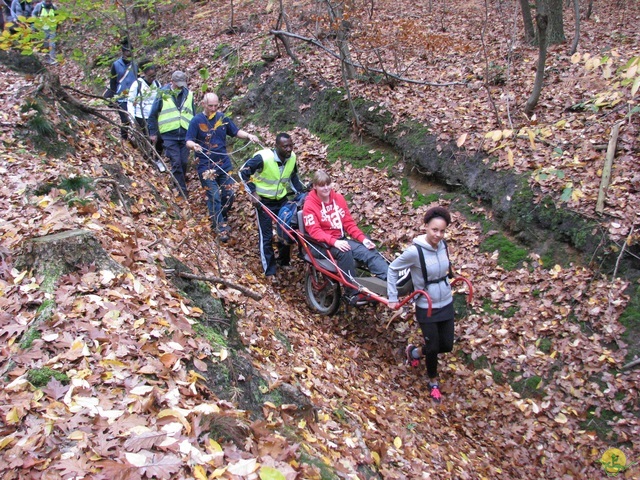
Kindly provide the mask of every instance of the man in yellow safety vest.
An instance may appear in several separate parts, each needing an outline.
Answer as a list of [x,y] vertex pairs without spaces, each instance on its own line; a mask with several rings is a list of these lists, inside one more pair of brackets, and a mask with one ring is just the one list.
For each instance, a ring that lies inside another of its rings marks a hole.
[[195,106],[193,94],[187,87],[187,78],[185,73],[181,71],[175,71],[172,75],[170,84],[162,88],[159,92],[149,114],[148,123],[151,143],[155,143],[159,134],[162,139],[166,156],[170,159],[171,171],[178,185],[179,192],[183,197],[188,198],[188,191],[185,178],[188,164],[189,150],[186,146],[186,134],[191,120],[195,114]]
[[278,240],[278,257],[276,257],[272,244],[273,236],[273,226],[272,217],[263,209],[268,209],[277,217],[280,210],[288,200],[286,196],[290,193],[304,193],[308,188],[299,180],[296,161],[296,155],[293,151],[293,143],[290,136],[285,133],[280,133],[276,136],[275,149],[263,149],[258,152],[244,164],[240,171],[241,178],[256,209],[260,242],[260,256],[265,275],[270,282],[274,280],[277,266],[284,267],[288,266],[290,261],[290,245]]
[[55,17],[57,8],[53,4],[52,0],[44,0],[36,5],[32,13],[32,17],[36,19],[34,22],[35,27],[43,31],[45,36],[44,39],[44,46],[48,51],[48,63],[52,64],[56,64],[55,42],[57,22]]

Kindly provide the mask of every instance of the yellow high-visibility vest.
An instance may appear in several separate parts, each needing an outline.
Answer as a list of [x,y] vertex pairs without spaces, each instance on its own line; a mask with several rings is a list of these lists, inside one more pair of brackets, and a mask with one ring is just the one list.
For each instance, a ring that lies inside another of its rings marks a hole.
[[193,105],[193,95],[191,91],[189,91],[186,99],[183,103],[181,109],[176,105],[174,95],[169,95],[163,98],[163,102],[162,109],[158,117],[158,130],[160,134],[175,130],[181,127],[187,130],[190,122],[194,116]]
[[296,156],[294,152],[285,163],[282,173],[275,159],[274,150],[266,149],[258,152],[261,156],[263,160],[263,167],[261,172],[253,175],[253,182],[256,187],[256,193],[261,197],[278,200],[286,196],[288,187],[296,162]]

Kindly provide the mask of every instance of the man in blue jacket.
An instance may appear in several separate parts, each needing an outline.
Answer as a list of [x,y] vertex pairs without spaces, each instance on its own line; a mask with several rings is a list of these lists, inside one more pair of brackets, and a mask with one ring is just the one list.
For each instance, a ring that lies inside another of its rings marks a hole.
[[218,111],[219,99],[215,93],[206,93],[202,101],[203,112],[194,116],[190,123],[186,136],[186,146],[196,152],[196,156],[199,161],[197,169],[201,183],[206,191],[208,212],[213,230],[218,233],[220,241],[227,243],[229,230],[227,222],[227,216],[234,199],[232,186],[234,182],[229,173],[233,166],[226,148],[226,137],[230,136],[255,142],[259,141],[258,137],[238,128],[232,120],[223,113]]
[[115,98],[118,106],[118,111],[121,122],[120,134],[123,140],[128,140],[128,129],[131,122],[127,108],[129,90],[131,86],[137,78],[138,74],[137,66],[132,59],[132,51],[128,41],[124,40],[121,45],[121,49],[122,55],[111,66],[109,88],[105,96],[108,98]]

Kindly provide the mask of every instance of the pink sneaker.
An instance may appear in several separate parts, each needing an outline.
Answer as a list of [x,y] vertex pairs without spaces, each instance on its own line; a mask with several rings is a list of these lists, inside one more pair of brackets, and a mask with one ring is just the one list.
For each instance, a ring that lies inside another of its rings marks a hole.
[[442,397],[442,395],[440,391],[439,386],[437,383],[429,383],[429,384],[430,395],[435,404],[436,403],[441,403]]
[[405,363],[411,367],[415,368],[418,367],[420,363],[419,359],[413,358],[412,354],[413,350],[417,348],[414,344],[410,344],[406,347],[405,351],[406,359],[405,358]]

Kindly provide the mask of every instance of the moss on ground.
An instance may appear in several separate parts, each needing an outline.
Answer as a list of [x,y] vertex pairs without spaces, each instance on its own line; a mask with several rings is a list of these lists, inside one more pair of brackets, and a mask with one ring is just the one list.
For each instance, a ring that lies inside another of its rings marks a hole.
[[37,327],[31,326],[23,335],[20,342],[20,347],[24,350],[31,348],[32,345],[35,340],[41,338],[41,333]]
[[487,237],[480,245],[480,251],[485,252],[493,252],[497,250],[499,254],[498,259],[498,264],[508,271],[514,270],[521,267],[523,263],[528,257],[528,251],[525,249],[517,245],[501,233],[498,233]]
[[291,343],[289,339],[285,333],[280,330],[276,330],[274,333],[275,337],[279,340],[288,352],[292,352],[293,350]]
[[68,376],[65,374],[47,367],[43,367],[45,368],[41,368],[30,370],[27,374],[27,379],[31,384],[37,388],[43,387],[47,385],[52,378],[53,378],[64,384],[68,384],[70,380]]
[[640,357],[640,284],[634,288],[630,289],[630,299],[624,312],[620,317],[620,323],[625,327],[625,331],[622,336],[623,341],[628,345],[628,350],[625,361],[629,362]]
[[40,285],[40,289],[45,292],[50,293],[54,293],[55,289],[55,285],[58,279],[62,273],[63,266],[59,264],[48,266],[44,272],[42,272],[44,278]]
[[483,298],[482,310],[488,315],[495,314],[499,315],[504,318],[511,318],[521,309],[517,306],[513,305],[505,309],[501,309],[499,304],[493,303],[490,298]]
[[331,467],[318,458],[310,455],[305,452],[301,451],[299,462],[303,464],[314,466],[320,471],[320,480],[337,480],[340,478]]
[[518,372],[510,372],[508,375],[511,388],[525,398],[541,398],[545,396],[545,392],[543,388],[544,382],[541,376],[535,375],[527,377],[526,378]]
[[593,406],[588,408],[585,420],[580,423],[581,430],[582,429],[595,432],[601,440],[609,442],[616,442],[618,438],[612,427],[617,421],[621,419],[621,415],[611,410],[597,408]]
[[542,337],[537,340],[536,344],[539,350],[543,352],[548,354],[551,353],[552,347],[552,340],[548,337]]
[[228,339],[220,332],[216,328],[197,322],[193,326],[195,332],[199,335],[206,339],[213,347],[227,347],[228,343]]

